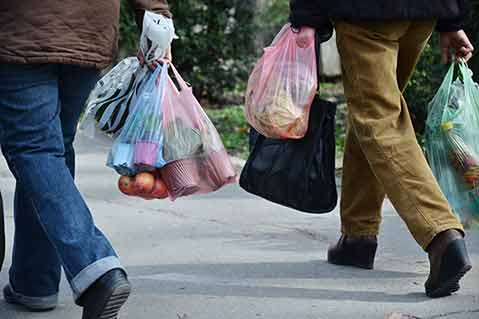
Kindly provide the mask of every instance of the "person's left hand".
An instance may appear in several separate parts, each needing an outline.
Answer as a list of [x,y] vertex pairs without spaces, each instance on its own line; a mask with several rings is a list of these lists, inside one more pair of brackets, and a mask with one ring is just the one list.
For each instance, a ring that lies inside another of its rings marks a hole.
[[[171,45],[168,49],[164,58],[153,61],[149,63],[147,63],[148,68],[152,71],[154,71],[158,66],[163,64],[164,62],[171,63],[172,61],[172,54]],[[145,65],[145,61],[143,53],[140,50],[137,56],[137,57],[139,60],[141,66]]]
[[440,45],[442,53],[442,62],[447,63],[451,62],[451,57],[450,50],[452,50],[458,60],[462,59],[466,62],[472,57],[472,53],[474,50],[474,48],[465,32],[462,30],[454,32],[442,32],[440,35]]
[[299,48],[307,48],[314,40],[315,33],[315,29],[310,27],[302,26],[296,36],[296,42]]

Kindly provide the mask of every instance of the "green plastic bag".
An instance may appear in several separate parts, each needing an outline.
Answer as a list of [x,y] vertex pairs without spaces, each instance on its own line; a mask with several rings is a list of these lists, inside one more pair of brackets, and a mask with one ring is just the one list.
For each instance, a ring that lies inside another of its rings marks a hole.
[[437,179],[442,190],[454,211],[458,215],[465,226],[479,225],[479,86],[472,80],[472,73],[468,68],[466,63],[459,63],[460,75],[454,82],[454,70],[455,64],[452,64],[441,86],[429,106],[429,114],[426,123],[426,151],[429,163],[433,172]]

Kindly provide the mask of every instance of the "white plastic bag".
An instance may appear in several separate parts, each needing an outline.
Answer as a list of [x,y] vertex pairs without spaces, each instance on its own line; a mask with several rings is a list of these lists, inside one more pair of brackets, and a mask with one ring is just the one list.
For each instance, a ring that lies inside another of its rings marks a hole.
[[154,61],[165,57],[168,49],[171,45],[172,40],[176,38],[173,20],[160,14],[157,14],[146,10],[143,21],[143,29],[140,41],[140,51],[144,58],[147,65]]

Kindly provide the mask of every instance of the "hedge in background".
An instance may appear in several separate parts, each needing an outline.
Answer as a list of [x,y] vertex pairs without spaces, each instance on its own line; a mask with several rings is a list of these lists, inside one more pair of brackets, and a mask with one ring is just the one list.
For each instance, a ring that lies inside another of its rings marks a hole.
[[[209,0],[205,1],[191,0],[182,0],[178,1],[170,1],[171,9],[174,15],[175,28],[179,38],[173,42],[173,58],[176,65],[193,85],[196,96],[214,103],[238,102],[239,92],[243,91],[251,68],[254,54],[254,39],[256,30],[254,20],[255,1],[249,0]],[[122,0],[120,48],[123,55],[135,53],[138,35],[133,16],[127,9],[127,1]]]

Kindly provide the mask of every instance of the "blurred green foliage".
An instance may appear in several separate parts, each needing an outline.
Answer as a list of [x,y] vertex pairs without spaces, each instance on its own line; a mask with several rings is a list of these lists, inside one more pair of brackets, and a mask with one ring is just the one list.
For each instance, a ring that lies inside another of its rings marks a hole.
[[[170,1],[171,10],[174,16],[176,32],[180,39],[173,41],[173,57],[175,65],[184,73],[187,80],[194,84],[193,87],[198,98],[213,104],[221,104],[237,102],[245,88],[248,74],[252,66],[254,55],[254,40],[256,27],[254,21],[255,1],[247,0],[225,0],[221,1],[213,0],[181,0],[179,1]],[[134,18],[128,9],[127,1],[122,0],[120,48],[123,54],[135,54],[138,36],[138,32],[134,24]]]
[[226,107],[222,109],[208,109],[207,114],[219,132],[226,149],[231,153],[242,158],[246,158],[249,153],[248,137],[249,127],[244,115],[244,110],[243,106],[233,106],[229,107]]

